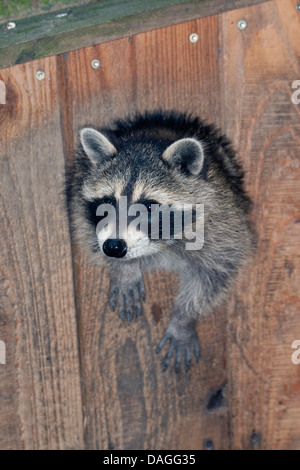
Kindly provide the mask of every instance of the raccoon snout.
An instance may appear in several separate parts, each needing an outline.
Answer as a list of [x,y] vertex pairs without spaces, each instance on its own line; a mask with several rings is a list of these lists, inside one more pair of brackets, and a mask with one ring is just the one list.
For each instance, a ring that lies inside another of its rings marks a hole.
[[103,250],[104,254],[110,257],[119,258],[121,258],[125,256],[127,252],[127,247],[125,241],[121,239],[108,239],[104,242],[103,246]]

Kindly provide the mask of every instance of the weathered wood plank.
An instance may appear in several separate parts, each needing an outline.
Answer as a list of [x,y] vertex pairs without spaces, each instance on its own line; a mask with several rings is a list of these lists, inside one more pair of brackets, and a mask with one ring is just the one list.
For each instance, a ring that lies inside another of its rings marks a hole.
[[[222,15],[222,53],[224,57],[224,73],[223,78],[225,102],[224,127],[238,148],[248,173],[247,184],[254,201],[254,217],[258,233],[258,250],[252,266],[239,294],[233,299],[228,312],[229,330],[228,351],[229,391],[232,421],[231,425],[232,447],[236,449],[255,448],[280,449],[300,449],[300,413],[299,402],[300,380],[300,367],[291,363],[291,343],[300,336],[300,299],[299,295],[300,275],[300,163],[299,154],[300,132],[300,108],[291,101],[293,81],[300,78],[300,45],[299,40],[300,14],[295,12],[295,0],[276,0],[262,5],[237,11]],[[247,30],[240,31],[234,26],[241,17],[248,21]]]
[[[5,342],[7,350],[6,365],[0,365],[0,448],[5,449],[62,449],[83,447],[83,432],[79,364],[69,232],[67,216],[61,191],[64,183],[64,161],[62,147],[57,78],[56,57],[2,70],[0,76],[7,88],[6,104],[0,106],[0,178],[1,182],[0,211],[1,216],[0,235],[1,240],[0,263],[0,339]],[[38,69],[45,70],[46,79],[40,82],[34,77]]]
[[[147,298],[143,317],[129,325],[120,321],[116,313],[111,312],[107,304],[109,281],[105,270],[88,266],[82,256],[75,252],[76,286],[82,371],[84,390],[84,414],[87,447],[94,449],[202,449],[206,439],[212,439],[216,448],[228,448],[228,411],[225,403],[210,399],[212,395],[225,385],[225,317],[221,310],[200,323],[198,330],[202,349],[202,357],[198,366],[194,366],[191,373],[176,375],[172,368],[165,373],[161,372],[160,359],[155,353],[155,348],[167,324],[176,287],[175,278],[162,273],[150,275],[146,278]],[[210,17],[134,36],[131,40],[127,38],[72,52],[61,57],[61,70],[69,113],[65,116],[66,150],[72,147],[73,135],[68,134],[73,131],[76,142],[79,127],[88,123],[98,125],[105,124],[113,118],[125,116],[129,112],[160,107],[192,111],[211,121],[219,122],[220,114],[217,17]],[[94,58],[101,60],[101,67],[94,71],[90,65]],[[197,32],[200,40],[193,45],[189,40],[189,34]]]
[[56,54],[134,34],[209,15],[251,4],[258,4],[267,0],[204,0],[146,0],[142,2],[138,0],[123,0],[118,2],[110,0],[102,0],[101,2],[80,6],[23,19],[16,22],[16,28],[7,30],[6,24],[0,25],[0,67],[21,63],[47,56]]

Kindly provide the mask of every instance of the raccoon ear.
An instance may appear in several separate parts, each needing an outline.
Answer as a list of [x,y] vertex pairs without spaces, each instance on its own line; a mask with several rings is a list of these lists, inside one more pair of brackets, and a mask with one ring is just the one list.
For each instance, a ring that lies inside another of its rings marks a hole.
[[92,128],[85,128],[80,131],[80,135],[81,143],[85,152],[92,162],[97,164],[101,162],[104,158],[111,157],[117,153],[116,148],[111,143],[103,134],[96,130]]
[[202,143],[193,138],[185,138],[177,141],[170,145],[165,151],[162,156],[163,159],[174,167],[179,166],[182,170],[187,169],[190,173],[194,175],[198,175],[203,167],[204,159],[204,151]]

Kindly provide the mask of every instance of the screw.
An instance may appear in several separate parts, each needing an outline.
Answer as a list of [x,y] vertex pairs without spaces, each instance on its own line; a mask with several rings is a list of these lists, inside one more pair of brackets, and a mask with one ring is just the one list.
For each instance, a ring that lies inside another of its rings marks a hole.
[[246,20],[242,20],[238,21],[237,25],[240,30],[245,30],[247,28],[247,24]]
[[203,445],[204,443],[204,449],[207,450],[214,450],[214,445],[212,440],[210,439],[204,439]]
[[45,78],[45,72],[40,70],[40,72],[39,70],[36,74],[36,78],[41,81],[42,80]]
[[190,42],[195,43],[199,40],[199,38],[198,34],[194,33],[192,33],[189,37]]
[[98,69],[100,66],[100,61],[98,59],[94,59],[91,63],[92,68],[94,69]]
[[16,27],[16,23],[14,22],[8,22],[6,25],[5,29],[8,30],[14,29]]
[[296,6],[296,9],[299,13],[300,11],[300,4],[299,2]]
[[250,438],[250,442],[252,447],[258,447],[261,441],[261,434],[259,432],[253,431]]

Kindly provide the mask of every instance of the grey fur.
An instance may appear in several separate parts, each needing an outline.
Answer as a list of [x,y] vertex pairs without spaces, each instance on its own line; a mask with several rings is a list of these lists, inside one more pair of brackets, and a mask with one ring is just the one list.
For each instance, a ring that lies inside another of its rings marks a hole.
[[[90,130],[81,130],[82,145],[79,149],[75,163],[70,172],[68,194],[71,222],[76,240],[87,252],[94,263],[107,266],[111,274],[110,305],[113,311],[119,305],[119,316],[130,321],[141,314],[145,291],[143,280],[143,272],[159,269],[176,272],[179,276],[179,289],[174,304],[171,320],[156,351],[160,353],[168,342],[167,352],[162,362],[164,370],[168,367],[172,356],[175,355],[175,371],[179,372],[182,359],[187,372],[191,365],[191,349],[198,363],[200,351],[194,323],[224,301],[237,275],[246,263],[253,246],[251,230],[247,216],[249,201],[244,191],[242,180],[243,175],[234,153],[227,139],[221,136],[213,127],[204,125],[201,121],[174,112],[168,113],[157,112],[118,122],[111,128],[101,130],[101,134]],[[130,202],[145,200],[155,200],[162,204],[204,203],[205,217],[205,243],[200,251],[185,251],[184,240],[151,240],[144,238],[137,241],[128,241],[126,257],[119,259],[108,257],[103,252],[103,240],[97,239],[95,228],[87,216],[87,205],[104,197],[115,197],[117,201],[121,195],[127,195]]]

